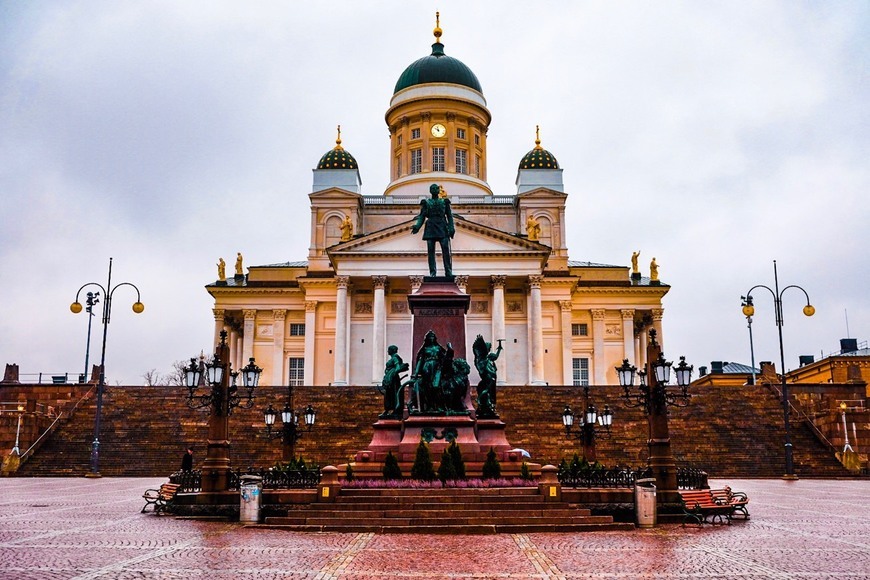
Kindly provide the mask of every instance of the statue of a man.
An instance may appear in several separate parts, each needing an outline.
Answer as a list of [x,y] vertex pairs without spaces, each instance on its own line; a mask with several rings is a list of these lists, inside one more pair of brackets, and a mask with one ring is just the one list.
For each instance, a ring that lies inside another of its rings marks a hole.
[[641,251],[634,251],[631,256],[632,274],[639,274],[638,259]]
[[533,216],[529,215],[527,219],[526,225],[527,235],[528,239],[532,241],[538,241],[540,237],[541,231],[541,226],[538,220]]
[[401,373],[407,371],[409,367],[408,363],[403,362],[402,358],[398,354],[398,348],[394,345],[389,345],[388,350],[389,358],[385,366],[385,370],[382,383],[384,398],[384,412],[378,417],[382,419],[402,419],[404,403],[404,385],[402,381]]
[[235,266],[235,275],[239,276],[243,274],[243,258],[242,254],[238,251]]
[[435,241],[439,242],[441,247],[445,276],[452,276],[452,256],[450,246],[450,241],[455,234],[455,230],[450,201],[448,198],[440,198],[441,187],[437,184],[431,184],[430,189],[431,198],[421,201],[420,212],[412,229],[412,234],[416,234],[425,223],[423,238],[427,243],[428,261],[430,276],[436,276]]
[[653,257],[650,266],[650,281],[659,281],[658,266],[655,257]]
[[340,226],[341,234],[340,242],[346,242],[351,240],[353,235],[353,224],[349,216],[346,215]]
[[482,335],[478,335],[472,347],[475,358],[475,365],[481,378],[477,388],[478,396],[478,407],[477,416],[481,418],[489,418],[498,417],[496,410],[496,399],[497,367],[495,363],[503,349],[500,339],[496,351],[492,353],[491,343],[484,341]]
[[218,271],[218,277],[219,281],[226,281],[226,264],[223,258],[219,258],[219,262],[217,263]]

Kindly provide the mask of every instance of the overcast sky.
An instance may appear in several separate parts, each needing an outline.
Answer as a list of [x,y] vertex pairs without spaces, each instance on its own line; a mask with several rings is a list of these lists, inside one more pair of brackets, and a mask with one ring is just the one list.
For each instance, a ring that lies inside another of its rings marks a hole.
[[[133,282],[141,290],[145,313],[133,315],[134,290],[125,286],[116,291],[108,337],[108,382],[140,385],[145,371],[169,372],[172,362],[212,350],[213,302],[203,287],[216,278],[215,261],[243,252],[246,266],[306,259],[309,236],[308,194],[318,158],[334,145],[336,124],[341,124],[344,144],[360,163],[364,194],[381,194],[389,180],[389,142],[384,117],[397,78],[407,65],[430,52],[435,9],[440,9],[445,52],[467,64],[479,78],[493,118],[488,137],[489,182],[496,194],[514,194],[517,162],[534,144],[535,125],[565,171],[570,259],[627,265],[633,250],[640,250],[644,273],[654,255],[671,290],[665,299],[665,350],[669,359],[684,354],[696,367],[717,360],[750,363],[749,338],[739,299],[754,284],[774,285],[772,261],[778,260],[781,287],[794,283],[806,289],[818,314],[803,317],[804,295],[793,289],[784,294],[786,367],[796,367],[798,355],[836,352],[841,337],[870,338],[870,255],[868,247],[870,160],[870,5],[866,2],[459,2],[392,2],[0,2],[0,363],[19,363],[21,374],[83,372],[88,318],[68,311],[80,285],[105,281],[109,256],[114,258],[114,282]],[[756,292],[755,349],[758,360],[779,360],[772,296]],[[93,331],[91,361],[99,362],[99,317]]]

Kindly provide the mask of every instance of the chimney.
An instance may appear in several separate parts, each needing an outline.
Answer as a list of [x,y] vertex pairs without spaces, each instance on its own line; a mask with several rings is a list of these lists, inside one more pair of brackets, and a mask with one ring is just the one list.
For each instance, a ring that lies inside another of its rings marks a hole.
[[711,374],[719,374],[723,373],[723,368],[724,364],[723,361],[712,361],[711,364]]
[[841,354],[849,353],[854,352],[858,350],[856,338],[844,338],[840,340]]
[[699,378],[707,375],[707,366],[700,366],[699,369]]
[[801,367],[814,363],[814,355],[800,355],[799,358],[799,366]]

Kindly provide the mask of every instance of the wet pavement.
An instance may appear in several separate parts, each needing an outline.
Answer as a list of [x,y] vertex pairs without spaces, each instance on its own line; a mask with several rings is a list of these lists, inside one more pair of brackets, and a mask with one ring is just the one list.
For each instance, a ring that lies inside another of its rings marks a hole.
[[138,512],[145,503],[140,497],[146,488],[158,486],[163,480],[151,478],[58,479],[0,479],[0,578],[20,579],[157,578],[261,579],[280,578],[735,578],[870,578],[870,481],[803,480],[791,483],[778,480],[747,480],[711,481],[714,488],[727,484],[750,495],[751,520],[727,526],[684,527],[672,524],[631,532],[543,533],[466,536],[439,536],[318,533],[311,534],[248,528],[236,523],[184,520]]

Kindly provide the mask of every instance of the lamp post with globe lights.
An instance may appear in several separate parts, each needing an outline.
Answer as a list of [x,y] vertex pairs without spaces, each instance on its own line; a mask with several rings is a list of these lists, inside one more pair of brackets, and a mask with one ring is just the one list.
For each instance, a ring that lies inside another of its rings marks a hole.
[[[264,420],[267,438],[271,440],[279,438],[282,442],[282,460],[287,462],[295,460],[295,445],[305,432],[310,432],[316,421],[317,413],[310,403],[304,410],[294,411],[293,392],[292,384],[288,389],[288,400],[280,414],[270,403],[264,414]],[[279,414],[281,419],[281,428],[273,432],[273,428]],[[299,423],[300,416],[304,420],[305,431],[303,431]]]
[[[99,467],[100,433],[103,394],[105,383],[105,363],[108,326],[111,318],[111,309],[115,291],[122,286],[131,286],[136,292],[137,296],[136,301],[132,306],[133,313],[139,314],[144,311],[144,305],[141,301],[140,291],[133,283],[123,282],[112,286],[112,268],[113,260],[110,256],[108,271],[108,279],[105,287],[95,282],[86,283],[79,288],[75,300],[70,306],[71,313],[78,314],[83,310],[83,306],[78,300],[83,289],[89,286],[95,286],[103,292],[103,313],[102,320],[103,328],[101,358],[97,388],[97,402],[95,418],[94,437],[92,444],[90,465],[92,470],[86,476],[91,477],[100,477]],[[89,292],[87,301],[89,315],[94,304],[92,293]]]
[[611,433],[611,427],[613,419],[613,413],[605,403],[603,411],[599,413],[596,407],[589,400],[589,386],[584,384],[584,412],[580,414],[580,423],[576,431],[574,431],[575,415],[570,406],[566,405],[562,415],[562,420],[567,438],[581,441],[583,449],[583,457],[590,463],[595,463],[597,459],[596,455],[595,440],[599,438],[609,438]]
[[791,440],[789,388],[786,379],[786,373],[784,359],[783,336],[782,331],[783,317],[782,299],[784,292],[792,288],[802,291],[807,301],[803,309],[804,315],[808,317],[813,316],[815,309],[810,303],[808,293],[802,287],[795,285],[790,285],[780,290],[778,280],[777,262],[773,260],[775,285],[773,289],[765,285],[755,285],[746,293],[742,310],[744,316],[749,317],[753,316],[755,312],[753,301],[752,292],[759,288],[765,289],[771,293],[774,301],[775,321],[778,331],[778,336],[781,366],[780,370],[781,380],[781,393],[783,409],[785,438],[785,473],[782,479],[793,480],[798,478],[794,472],[793,447]]

